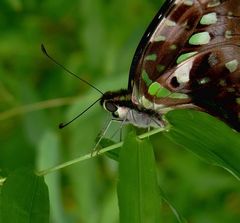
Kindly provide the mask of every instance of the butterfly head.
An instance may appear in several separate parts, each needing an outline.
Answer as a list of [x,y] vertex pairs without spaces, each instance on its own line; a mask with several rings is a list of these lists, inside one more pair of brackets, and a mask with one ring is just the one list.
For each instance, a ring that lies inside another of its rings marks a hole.
[[104,93],[100,101],[101,106],[107,111],[111,113],[113,118],[119,120],[124,120],[124,119],[126,116],[126,114],[133,105],[131,101],[131,94],[126,90],[119,90],[121,91],[113,92],[108,92]]

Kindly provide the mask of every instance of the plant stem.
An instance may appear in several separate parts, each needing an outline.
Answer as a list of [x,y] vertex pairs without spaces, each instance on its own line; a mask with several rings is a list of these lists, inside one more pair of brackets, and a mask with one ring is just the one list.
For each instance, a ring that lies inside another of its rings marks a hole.
[[44,101],[31,104],[18,107],[5,111],[0,113],[0,119],[1,121],[7,119],[8,119],[21,114],[26,114],[26,113],[44,109],[62,106],[65,105],[71,104],[76,101],[77,101],[78,98],[76,97],[71,97],[67,98],[60,98]]
[[[53,172],[69,166],[92,158],[105,153],[108,151],[113,150],[122,146],[123,145],[123,141],[121,142],[120,142],[104,148],[98,151],[93,151],[93,152],[77,158],[66,162],[56,166],[37,172],[37,175],[42,176]],[[153,129],[153,130],[146,133],[142,134],[138,136],[139,139],[143,139],[151,136],[160,132],[169,130],[167,129],[169,128],[160,128],[156,129]]]

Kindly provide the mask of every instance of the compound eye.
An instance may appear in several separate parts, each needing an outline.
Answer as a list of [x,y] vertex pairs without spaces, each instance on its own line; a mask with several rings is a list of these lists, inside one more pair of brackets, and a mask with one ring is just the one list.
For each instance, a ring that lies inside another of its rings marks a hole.
[[106,110],[108,110],[108,111],[113,113],[117,111],[118,108],[114,103],[110,102],[106,102],[105,105]]

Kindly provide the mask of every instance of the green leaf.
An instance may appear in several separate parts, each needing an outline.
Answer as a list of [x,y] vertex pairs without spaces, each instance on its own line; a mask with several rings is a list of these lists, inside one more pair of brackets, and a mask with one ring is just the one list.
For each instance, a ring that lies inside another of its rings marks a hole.
[[117,149],[111,150],[105,153],[108,157],[118,162],[119,160],[119,158],[120,148],[115,148]]
[[[120,160],[119,159],[120,148],[116,148],[116,149],[108,151],[105,153],[108,157],[116,161]],[[100,149],[99,147],[100,151],[101,149],[115,144],[116,142],[113,141],[113,140],[105,138],[103,138],[100,143],[99,145]]]
[[214,117],[207,114],[203,112],[194,111],[190,110],[176,110],[168,113],[166,116],[168,120],[172,125],[169,132],[164,134],[174,142],[182,146],[196,154],[204,160],[214,165],[220,166],[227,170],[240,180],[240,134],[232,129],[224,123],[220,121]]
[[[38,149],[36,163],[37,170],[40,170],[57,165],[60,161],[60,140],[58,135],[54,131],[46,129],[45,133],[42,135],[44,136],[39,139]],[[65,214],[63,205],[61,185],[61,175],[60,171],[56,171],[56,172],[49,174],[48,174],[44,177],[49,191],[49,197],[51,205],[51,220],[54,222],[60,223],[64,223],[65,221]]]
[[162,189],[163,188],[159,187],[159,192],[160,190],[161,197],[168,205],[172,211],[176,218],[179,223],[187,223],[187,222],[184,218],[179,212],[176,208],[170,201],[168,197]]
[[157,184],[156,173],[156,169],[154,156],[153,149],[150,143],[146,140],[141,140],[137,139],[135,134],[132,131],[127,137],[125,142],[120,152],[119,163],[119,173],[118,194],[120,213],[120,222],[124,223],[128,222],[135,223],[160,223],[160,205],[161,203],[160,196]]
[[35,175],[31,170],[25,169],[20,169],[22,170],[17,170],[10,174],[7,179],[3,186],[1,191],[0,202],[0,222],[9,223],[15,222],[20,223],[49,223],[49,205],[48,190],[43,178]]

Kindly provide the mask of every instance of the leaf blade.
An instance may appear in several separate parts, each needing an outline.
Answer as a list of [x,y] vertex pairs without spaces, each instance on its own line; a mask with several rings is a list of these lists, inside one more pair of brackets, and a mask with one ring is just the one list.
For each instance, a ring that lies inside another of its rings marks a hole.
[[169,138],[175,143],[184,147],[198,156],[209,163],[219,166],[227,170],[231,173],[237,178],[240,179],[240,165],[239,167],[240,159],[240,137],[239,133],[234,131],[228,126],[214,117],[207,114],[203,112],[188,110],[176,110],[170,112],[166,114],[167,119],[168,119],[172,126],[169,132],[164,134]]
[[0,202],[0,222],[15,222],[22,223],[26,222],[43,223],[49,223],[49,205],[48,190],[43,178],[35,175],[31,170],[25,169],[19,169],[10,174],[3,186],[1,191]]
[[121,149],[119,163],[119,176],[120,180],[118,186],[118,193],[120,213],[120,222],[133,222],[139,223],[144,222],[153,223],[160,222],[160,204],[161,202],[157,184],[156,175],[156,169],[154,156],[152,147],[148,140],[141,140],[137,139],[135,134],[130,133],[126,139],[125,143]]

